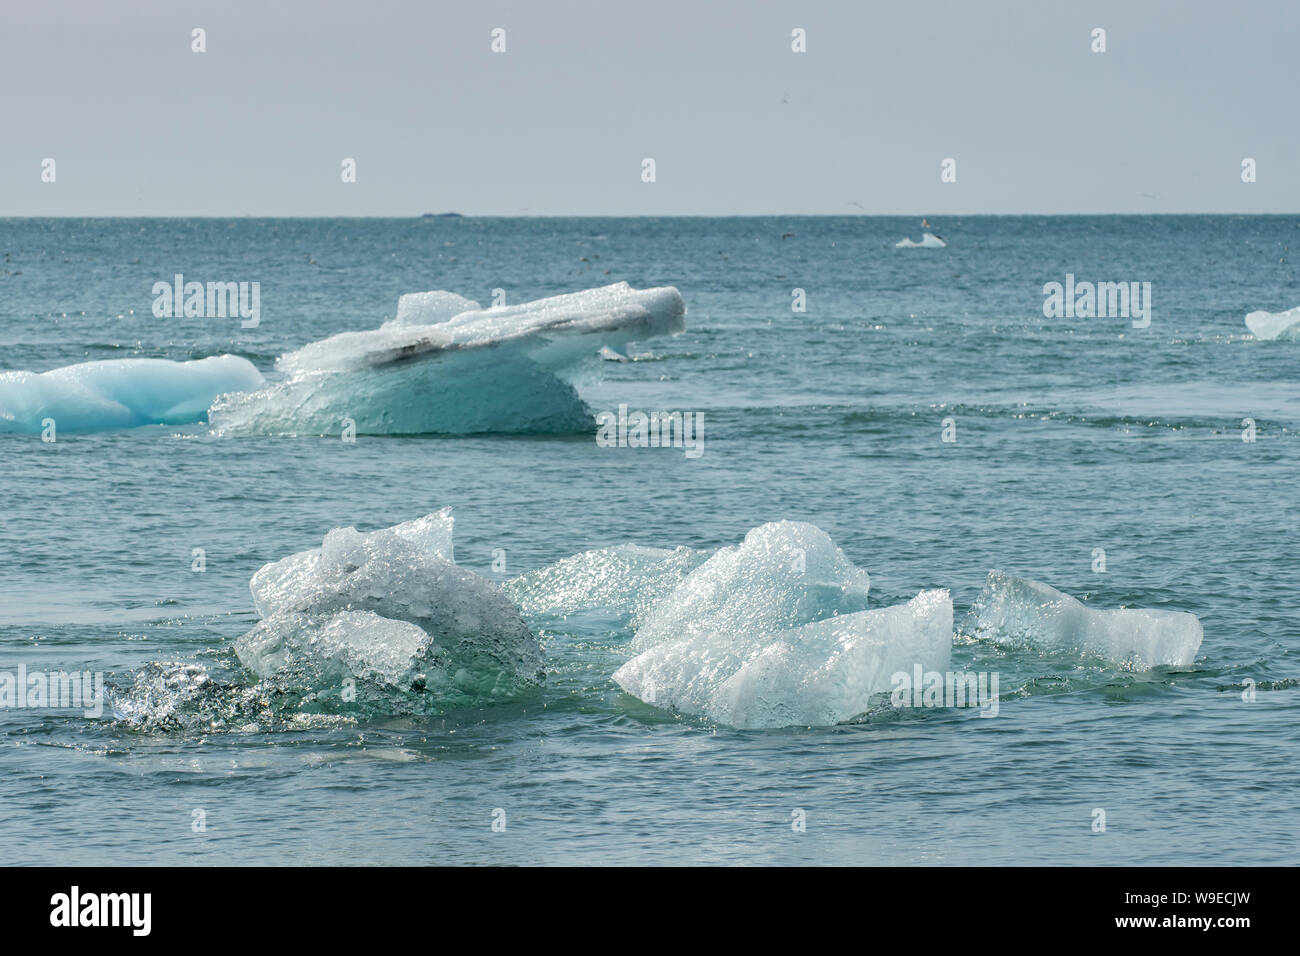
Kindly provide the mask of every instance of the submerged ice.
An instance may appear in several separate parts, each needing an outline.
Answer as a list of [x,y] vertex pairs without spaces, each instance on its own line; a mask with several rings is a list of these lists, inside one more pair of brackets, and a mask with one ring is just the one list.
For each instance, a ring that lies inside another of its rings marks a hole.
[[573,432],[590,427],[592,415],[564,374],[605,349],[624,349],[628,343],[684,330],[685,304],[675,287],[637,290],[622,282],[510,306],[482,309],[475,302],[445,291],[403,295],[395,318],[375,330],[339,333],[280,357],[276,366],[285,378],[253,393],[227,396],[211,408],[210,419],[220,432],[337,433],[347,418],[359,432],[387,434],[506,432]]
[[1202,626],[1195,615],[1181,611],[1129,608],[1102,610],[1090,608],[1069,595],[1038,582],[992,570],[978,600],[972,606],[963,630],[975,638],[1006,644],[1018,644],[1103,658],[1134,670],[1144,670],[1163,665],[1183,667],[1192,665],[1203,638]]
[[211,403],[222,393],[246,391],[263,385],[263,377],[248,360],[231,354],[183,362],[146,358],[93,361],[71,365],[40,373],[25,371],[0,372],[0,431],[38,433],[44,430],[46,419],[53,420],[57,432],[93,431],[156,424],[184,424],[203,420]]
[[327,533],[321,545],[262,567],[249,583],[261,621],[234,645],[240,662],[260,678],[313,709],[329,712],[435,713],[457,708],[480,706],[510,697],[537,683],[542,667],[540,646],[514,605],[496,584],[452,562],[452,515],[446,510],[369,534],[347,527]]

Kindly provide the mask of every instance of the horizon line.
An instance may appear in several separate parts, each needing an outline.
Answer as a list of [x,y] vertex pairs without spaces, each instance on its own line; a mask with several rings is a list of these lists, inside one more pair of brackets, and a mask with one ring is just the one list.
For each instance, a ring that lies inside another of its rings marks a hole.
[[919,214],[893,213],[728,213],[718,214],[696,213],[614,214],[608,213],[592,214],[570,213],[537,214],[527,213],[505,214],[486,214],[451,212],[396,214],[171,214],[83,214],[67,213],[36,215],[16,215],[0,214],[0,220],[77,219],[382,219],[390,220],[443,219],[690,219],[830,218],[847,219],[981,218],[1084,217],[1145,218],[1187,216],[1214,217],[1233,217],[1300,216],[1299,211],[1275,212],[1075,212],[959,213],[927,212]]

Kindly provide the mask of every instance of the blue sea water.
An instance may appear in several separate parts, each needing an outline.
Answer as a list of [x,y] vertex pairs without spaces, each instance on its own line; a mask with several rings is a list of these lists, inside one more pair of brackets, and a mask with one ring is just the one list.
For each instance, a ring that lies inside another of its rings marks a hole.
[[[72,711],[0,709],[0,855],[26,863],[499,863],[1246,864],[1296,861],[1300,740],[1300,627],[1295,613],[1300,344],[1254,341],[1243,315],[1300,305],[1300,217],[960,217],[936,222],[948,249],[894,249],[919,224],[898,218],[0,220],[0,370],[43,370],[94,359],[242,355],[269,374],[276,356],[333,333],[379,326],[404,292],[446,288],[486,303],[502,288],[509,303],[626,280],[638,287],[676,285],[689,307],[686,333],[633,348],[636,361],[595,363],[577,384],[589,407],[702,411],[706,451],[598,447],[591,433],[531,435],[212,436],[204,423],[40,436],[0,433],[0,670],[95,670],[119,691],[155,663],[195,663],[238,680],[232,642],[256,623],[247,581],[261,565],[317,544],[331,527],[380,528],[452,505],[458,563],[499,582],[583,550],[624,543],[709,549],[737,543],[751,527],[784,517],[817,524],[872,578],[872,606],[903,603],[925,587],[951,588],[959,622],[993,568],[1044,581],[1097,607],[1159,607],[1196,613],[1206,634],[1194,666],[1137,672],[1072,656],[956,640],[953,666],[1001,672],[1002,702],[994,720],[968,709],[886,712],[834,727],[741,731],[657,709],[623,693],[610,677],[627,656],[627,622],[595,613],[539,621],[548,677],[536,695],[468,712],[296,730],[136,728]],[[151,287],[181,271],[190,280],[260,281],[262,320],[155,318]],[[1044,318],[1043,284],[1078,279],[1152,283],[1152,324],[1138,330],[1125,318]],[[806,290],[807,312],[792,312],[792,289]],[[206,570],[192,572],[192,549],[205,550]],[[1255,420],[1257,440],[1242,442],[1244,418]],[[949,417],[958,441],[940,440]]]

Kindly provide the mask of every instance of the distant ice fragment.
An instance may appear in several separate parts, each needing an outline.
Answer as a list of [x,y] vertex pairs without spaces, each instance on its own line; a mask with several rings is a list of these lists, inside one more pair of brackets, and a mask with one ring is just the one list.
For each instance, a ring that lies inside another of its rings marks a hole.
[[149,358],[117,359],[79,363],[40,373],[25,371],[0,372],[0,432],[41,433],[44,419],[54,419],[56,433],[104,430],[154,424],[184,424],[203,420],[211,403],[222,393],[243,391],[263,385],[263,377],[248,360],[231,354],[183,362]]
[[921,241],[914,241],[909,237],[905,237],[894,245],[897,248],[944,248],[947,244],[943,239],[929,232],[924,232]]
[[991,570],[983,592],[971,608],[962,630],[974,637],[1006,644],[1019,644],[1097,656],[1135,670],[1146,670],[1158,666],[1190,667],[1203,640],[1203,629],[1196,616],[1188,612],[1157,609],[1094,609],[1045,584]]
[[1300,336],[1300,305],[1289,310],[1277,313],[1270,313],[1266,311],[1254,311],[1245,316],[1245,323],[1251,333],[1259,340],[1275,340],[1282,337],[1293,338]]

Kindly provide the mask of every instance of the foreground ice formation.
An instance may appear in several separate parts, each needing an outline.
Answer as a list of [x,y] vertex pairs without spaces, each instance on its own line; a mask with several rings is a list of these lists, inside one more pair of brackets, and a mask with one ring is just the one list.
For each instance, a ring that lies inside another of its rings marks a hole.
[[905,237],[894,245],[897,248],[944,248],[947,244],[943,239],[930,232],[924,232],[921,241],[914,241],[909,237]]
[[767,632],[866,608],[870,581],[867,572],[856,567],[819,527],[804,523],[784,521],[765,524],[750,531],[740,545],[719,550],[648,611],[635,636],[634,647],[646,648],[660,642],[723,632]]
[[613,676],[622,689],[649,703],[703,716],[737,728],[772,728],[799,725],[821,726],[842,722],[867,711],[874,696],[891,690],[893,675],[920,667],[925,672],[949,670],[953,619],[952,604],[947,590],[923,591],[905,605],[839,615],[799,626],[770,631],[741,629],[735,630],[698,631],[685,638],[660,642],[624,664]]
[[868,611],[869,574],[854,565],[823,531],[810,524],[785,521],[755,527],[736,547],[723,548],[710,556],[683,548],[671,551],[627,545],[577,555],[512,581],[506,588],[527,613],[568,614],[601,606],[630,617],[635,633],[631,646],[634,656],[613,674],[616,684],[648,703],[743,728],[835,724],[867,711],[873,696],[890,691],[892,675],[920,664],[926,669],[946,669],[951,647],[952,609],[947,592],[924,592],[906,606]]
[[1300,336],[1300,305],[1289,310],[1277,313],[1270,313],[1266,311],[1254,311],[1245,316],[1245,323],[1251,333],[1259,340],[1273,340],[1283,337],[1292,338]]
[[539,643],[507,596],[492,582],[452,563],[452,518],[449,509],[369,534],[348,527],[328,532],[320,546],[263,566],[249,583],[261,621],[235,643],[240,663],[277,688],[316,709],[331,712],[437,713],[456,708],[480,706],[515,695],[538,681],[542,664]]
[[154,424],[182,424],[200,421],[219,394],[257,388],[263,384],[263,377],[248,360],[230,354],[183,362],[144,358],[91,361],[39,373],[24,371],[0,372],[0,432],[41,433],[46,419],[53,419],[57,432],[91,431]]
[[1203,638],[1202,626],[1195,615],[1180,611],[1129,608],[1102,610],[1087,607],[1074,598],[1043,583],[992,571],[963,628],[971,636],[1000,643],[1028,645],[1050,650],[1061,650],[1076,654],[1098,656],[1137,671],[1163,665],[1183,667],[1192,665]]
[[209,418],[220,432],[337,433],[348,418],[360,433],[391,434],[505,432],[573,432],[591,427],[590,412],[564,374],[603,349],[625,349],[628,343],[683,331],[685,310],[681,295],[672,286],[638,291],[623,283],[498,308],[480,309],[477,303],[443,291],[403,295],[395,318],[375,330],[339,333],[280,357],[276,364],[284,379],[256,392],[228,396],[213,406]]

